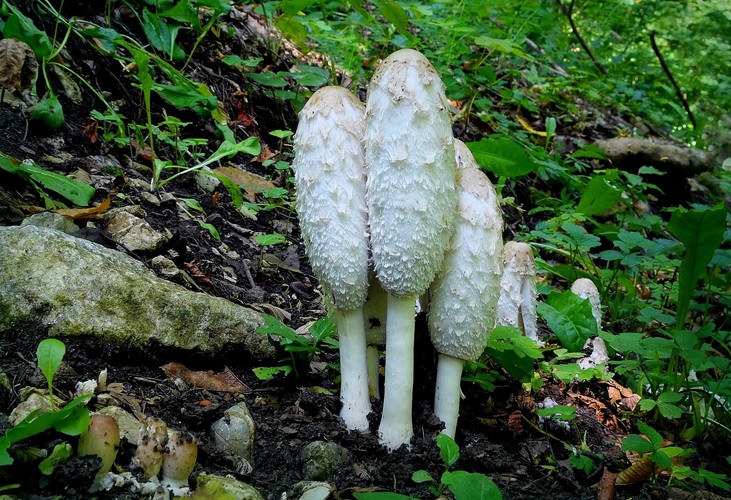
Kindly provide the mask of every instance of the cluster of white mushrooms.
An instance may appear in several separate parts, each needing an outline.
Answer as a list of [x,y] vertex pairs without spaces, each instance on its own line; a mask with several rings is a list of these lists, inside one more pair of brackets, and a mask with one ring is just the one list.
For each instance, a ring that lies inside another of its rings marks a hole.
[[454,438],[459,410],[462,366],[465,361],[475,361],[483,351],[490,331],[497,324],[521,327],[528,336],[537,340],[535,312],[535,268],[530,248],[523,243],[507,244],[503,253],[503,222],[496,192],[466,146],[453,138],[449,109],[441,79],[427,59],[416,50],[404,49],[391,54],[380,66],[371,80],[365,107],[346,89],[332,86],[318,89],[302,110],[294,141],[295,159],[293,165],[297,195],[297,207],[304,244],[312,268],[332,306],[340,340],[342,420],[349,429],[367,430],[372,397],[378,398],[378,345],[386,343],[385,378],[382,416],[378,431],[380,441],[391,451],[409,442],[413,434],[412,415],[415,304],[418,297],[429,293],[429,333],[439,356],[434,412],[445,424],[444,432]]

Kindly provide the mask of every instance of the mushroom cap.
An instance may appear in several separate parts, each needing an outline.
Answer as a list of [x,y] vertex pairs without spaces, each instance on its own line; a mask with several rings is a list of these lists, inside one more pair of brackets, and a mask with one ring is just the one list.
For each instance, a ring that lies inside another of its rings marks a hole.
[[500,278],[502,274],[502,242],[503,220],[496,192],[486,175],[480,170],[473,168],[464,168],[458,174],[460,187],[459,212],[454,233],[442,267],[430,289],[429,326],[432,342],[439,353],[469,361],[475,361],[483,351],[490,332],[495,325],[497,304],[500,291]]
[[450,115],[442,81],[434,68],[422,54],[409,48],[392,53],[380,66],[371,80],[366,107],[366,123],[365,144],[368,173],[367,192],[373,262],[377,276],[386,291],[397,297],[419,295],[426,290],[441,266],[452,232],[457,203],[456,170]]
[[598,329],[601,329],[601,300],[600,295],[596,286],[592,280],[587,278],[579,278],[571,285],[571,292],[583,299],[589,299],[592,311],[592,314],[596,320]]
[[365,158],[363,149],[364,119],[365,109],[362,103],[345,88],[330,86],[317,90],[300,112],[300,119],[294,139],[295,158],[293,164],[297,194],[296,206],[305,249],[315,274],[326,293],[330,295],[334,306],[340,310],[353,310],[362,306],[367,294],[369,253],[368,238],[368,218],[365,197]]
[[535,302],[537,294],[536,287],[536,269],[533,254],[531,248],[526,242],[510,241],[505,244],[503,250],[503,258],[504,270],[500,284],[501,289],[498,303],[497,318],[497,324],[501,326],[510,326],[521,328],[527,336],[537,340],[537,323]]

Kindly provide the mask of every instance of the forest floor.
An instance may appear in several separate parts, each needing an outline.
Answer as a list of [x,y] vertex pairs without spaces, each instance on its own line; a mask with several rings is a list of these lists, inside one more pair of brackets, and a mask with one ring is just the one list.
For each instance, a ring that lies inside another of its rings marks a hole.
[[[235,352],[217,360],[181,352],[143,352],[87,339],[61,338],[68,345],[64,368],[55,380],[58,393],[69,398],[77,382],[97,378],[102,369],[108,369],[107,401],[131,411],[161,417],[170,427],[191,432],[200,443],[198,461],[192,478],[202,472],[232,475],[258,489],[267,499],[292,498],[292,487],[303,478],[300,454],[303,445],[316,440],[334,441],[350,451],[351,459],[326,480],[333,484],[335,498],[351,498],[355,492],[391,491],[419,498],[433,498],[428,486],[411,480],[416,470],[426,470],[436,479],[445,471],[434,439],[440,424],[432,413],[435,355],[423,329],[417,336],[417,376],[414,400],[414,437],[410,448],[386,453],[375,436],[381,409],[375,403],[369,433],[347,432],[338,416],[337,372],[328,366],[337,362],[337,352],[326,348],[316,353],[305,373],[260,381]],[[268,304],[295,330],[325,314],[320,291],[307,263],[291,202],[248,218],[233,209],[227,191],[219,186],[212,194],[201,191],[191,176],[165,184],[164,191],[174,196],[173,201],[154,201],[138,181],[150,181],[142,149],[121,150],[109,147],[92,132],[89,116],[91,99],[78,104],[62,99],[67,121],[53,133],[28,120],[26,113],[0,102],[0,152],[21,159],[31,159],[51,170],[70,175],[89,165],[88,159],[100,155],[117,157],[123,172],[95,172],[107,178],[106,189],[98,189],[93,205],[111,196],[113,206],[141,205],[147,221],[158,231],[171,233],[172,239],[155,253],[133,255],[148,264],[155,255],[175,252],[177,265],[191,276],[195,288],[245,305]],[[482,473],[492,478],[506,498],[587,499],[609,494],[609,483],[600,480],[631,465],[619,446],[620,439],[634,430],[608,384],[595,381],[564,385],[548,379],[539,393],[530,393],[506,376],[490,394],[466,382],[457,437],[461,457],[451,469]],[[22,490],[8,492],[26,498],[84,498],[93,474],[86,459],[72,458],[48,477],[39,473],[36,465],[0,468],[0,484],[22,482]],[[45,381],[34,361],[36,347],[46,331],[20,331],[0,339],[0,365],[13,387],[0,401],[0,414],[8,414],[19,401],[19,389],[26,386],[45,387]],[[243,473],[211,445],[210,425],[237,400],[245,401],[257,426],[252,471]],[[249,96],[238,118],[251,120],[251,133],[261,131],[261,142],[271,142],[270,159],[286,159],[263,131],[294,128],[295,117],[282,121],[279,106],[266,92]],[[211,391],[178,384],[160,368],[174,361],[194,370],[230,371],[249,388],[244,394]],[[212,48],[201,47],[189,67],[212,88],[230,107],[236,94]],[[107,64],[97,52],[68,44],[74,60],[84,61],[90,79],[100,91],[119,96],[124,77],[94,70]],[[616,498],[700,498],[679,489],[665,488],[661,473],[659,481],[645,480],[616,490]],[[0,171],[0,187],[8,204],[17,208],[43,205],[37,193],[20,179]],[[535,412],[538,403],[549,397],[557,403],[577,406],[577,418],[568,425],[551,420],[540,422]],[[267,178],[275,187],[288,187],[285,176],[262,165],[263,156],[254,160],[237,158],[237,166]],[[569,462],[572,451],[568,443],[587,443],[597,465],[588,476]],[[218,228],[220,241],[179,208],[180,199],[196,200],[205,213],[205,222]],[[252,234],[285,233],[288,244],[263,250],[249,241]],[[127,470],[135,449],[123,441],[116,464]],[[53,434],[41,434],[29,443],[49,450],[57,441]],[[17,224],[27,213],[21,208],[7,213],[3,225]],[[527,222],[508,210],[505,219],[508,228]],[[235,262],[220,251],[222,242],[240,255]],[[456,134],[469,134],[469,125],[456,124]],[[114,492],[109,498],[134,498],[131,493]]]

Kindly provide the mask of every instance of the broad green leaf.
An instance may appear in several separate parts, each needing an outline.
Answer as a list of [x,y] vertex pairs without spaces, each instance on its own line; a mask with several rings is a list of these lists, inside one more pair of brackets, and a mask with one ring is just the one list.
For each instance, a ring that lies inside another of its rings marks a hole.
[[474,156],[477,163],[484,169],[492,172],[501,177],[519,177],[538,170],[538,166],[526,152],[525,148],[513,140],[507,137],[498,137],[496,138],[485,138],[475,142],[471,142],[466,144]]
[[447,468],[451,467],[459,457],[459,447],[452,438],[444,434],[440,434],[437,436],[436,443],[440,450],[440,455]]
[[50,391],[53,381],[54,376],[61,364],[66,351],[66,347],[64,343],[57,339],[49,338],[40,342],[36,351],[38,366],[46,379]]
[[435,482],[431,475],[425,470],[418,470],[413,473],[411,478],[414,482],[418,483],[431,482]]
[[199,220],[199,224],[202,228],[207,230],[216,240],[221,241],[221,238],[219,233],[216,228],[212,224],[200,221]]
[[603,176],[597,176],[592,178],[584,190],[580,201],[576,210],[588,216],[599,215],[604,213],[615,207],[621,198],[621,191],[611,186]]
[[31,179],[44,187],[57,193],[79,206],[85,207],[89,205],[91,199],[96,191],[93,187],[70,178],[53,172],[48,171],[33,163],[21,163],[12,158],[0,153],[0,169]]
[[672,467],[672,460],[670,456],[662,449],[658,449],[651,454],[650,457],[659,467],[664,469],[668,469]]
[[282,375],[286,376],[293,370],[292,366],[288,365],[283,366],[267,367],[261,367],[253,368],[252,370],[255,376],[260,380],[271,380],[275,379],[278,375]]
[[276,26],[284,35],[302,49],[307,49],[306,41],[307,43],[307,32],[304,25],[294,17],[288,16],[281,16],[276,21]]
[[199,32],[201,29],[198,16],[198,12],[189,1],[180,1],[170,8],[156,14],[158,17],[171,19],[183,24],[188,24],[193,27],[194,31]]
[[537,302],[537,313],[544,318],[548,326],[557,336],[562,346],[571,351],[580,351],[589,337],[597,334],[597,325],[591,311],[591,306],[588,299],[582,299],[570,291],[562,292],[551,292],[545,302]]
[[606,158],[604,154],[602,149],[592,144],[590,144],[577,150],[568,157],[573,158],[581,158],[598,159],[605,160]]
[[633,434],[625,437],[622,441],[621,450],[624,451],[633,451],[642,454],[651,452],[655,450],[655,446],[646,439],[639,435]]
[[272,87],[286,87],[287,83],[285,79],[280,75],[269,71],[262,73],[247,73],[246,76],[253,80],[261,85]]
[[203,88],[208,89],[202,83],[197,86],[187,85],[173,85],[154,83],[152,89],[171,104],[179,108],[187,108],[192,109],[199,115],[204,117],[218,107],[218,99],[208,93],[203,92]]
[[86,37],[93,38],[99,41],[107,52],[114,52],[118,43],[122,37],[116,30],[109,28],[95,27],[93,28],[87,29],[80,31],[80,34]]
[[396,2],[388,0],[380,0],[375,2],[379,13],[401,33],[411,39],[413,36],[408,30],[408,24],[409,20],[407,12]]
[[455,500],[501,500],[503,497],[499,489],[492,479],[483,474],[477,473],[469,473],[465,471],[447,471],[442,476],[442,481],[454,495]]
[[198,200],[191,198],[180,198],[186,205],[192,209],[197,211],[205,215],[205,211]]
[[168,22],[157,15],[144,8],[142,18],[142,27],[151,45],[156,49],[166,54],[169,59],[175,61],[179,61],[185,59],[185,53],[175,42],[177,34],[182,26],[174,22]]
[[47,127],[52,130],[57,130],[63,123],[65,118],[63,109],[56,95],[50,94],[49,96],[43,99],[34,106],[30,116],[31,120],[39,120]]
[[648,425],[638,420],[637,425],[638,429],[650,440],[655,449],[659,449],[663,443],[663,439],[661,435],[654,429]]
[[272,136],[282,139],[289,137],[293,135],[293,132],[289,130],[274,130],[269,132]]
[[28,44],[34,52],[37,57],[41,59],[51,55],[53,48],[51,41],[44,31],[39,30],[35,25],[31,19],[26,16],[15,6],[7,2],[3,2],[4,7],[8,9],[12,14],[7,19],[3,28],[3,38],[14,38],[22,41]]
[[298,14],[305,9],[311,5],[317,3],[317,0],[284,0],[279,3],[278,7],[282,12],[286,16],[294,16]]
[[535,342],[523,335],[521,331],[515,327],[501,326],[493,329],[487,341],[486,354],[504,369],[514,378],[521,382],[526,383],[530,381],[534,371],[533,360],[541,358],[542,354]]
[[684,324],[692,297],[695,291],[697,282],[704,272],[714,253],[721,244],[726,227],[726,209],[722,203],[711,208],[688,210],[684,208],[680,208],[673,213],[667,226],[668,230],[684,244],[686,250],[680,266],[678,282],[679,286],[676,324],[680,325]]

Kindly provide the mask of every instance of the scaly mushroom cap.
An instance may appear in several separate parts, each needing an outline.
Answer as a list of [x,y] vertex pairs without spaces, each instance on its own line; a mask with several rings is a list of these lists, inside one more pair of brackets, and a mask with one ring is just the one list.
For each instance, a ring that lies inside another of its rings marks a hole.
[[592,314],[596,320],[598,329],[601,329],[601,302],[600,295],[593,281],[587,278],[579,278],[571,285],[571,292],[583,299],[589,299],[590,305],[591,303]]
[[361,307],[366,297],[368,286],[368,219],[365,197],[365,158],[362,143],[364,131],[364,105],[345,88],[332,86],[322,88],[313,94],[299,115],[300,119],[294,139],[295,158],[293,164],[297,194],[296,205],[305,249],[316,276],[326,292],[331,295],[334,307],[340,310],[352,310]]
[[468,361],[475,361],[483,351],[489,334],[495,324],[497,303],[500,291],[500,277],[502,273],[502,240],[503,222],[498,200],[494,188],[484,173],[476,168],[465,168],[458,172],[460,189],[459,202],[459,215],[454,233],[441,270],[430,289],[429,326],[432,342],[439,353]]
[[392,53],[380,66],[371,80],[366,107],[365,151],[368,171],[367,192],[373,260],[377,276],[386,291],[397,297],[419,295],[426,290],[441,266],[452,231],[457,199],[456,170],[451,122],[443,84],[436,71],[423,55],[411,49],[405,49]]
[[511,241],[505,244],[503,251],[503,257],[504,271],[501,280],[501,289],[497,312],[498,316],[497,324],[501,326],[511,326],[521,328],[528,337],[537,340],[537,324],[535,303],[537,294],[536,287],[536,269],[533,254],[530,246],[523,242]]

